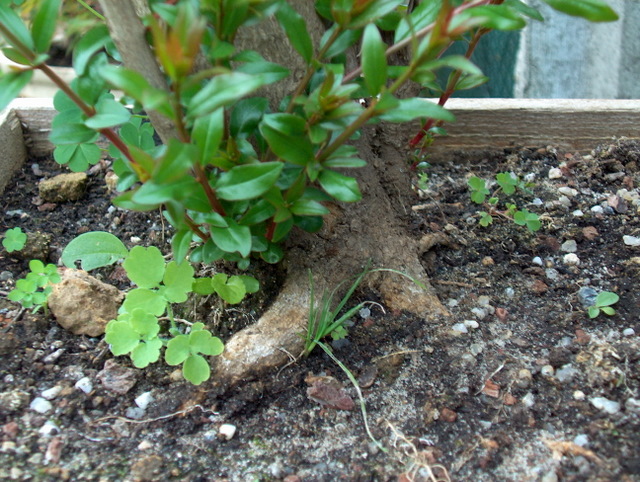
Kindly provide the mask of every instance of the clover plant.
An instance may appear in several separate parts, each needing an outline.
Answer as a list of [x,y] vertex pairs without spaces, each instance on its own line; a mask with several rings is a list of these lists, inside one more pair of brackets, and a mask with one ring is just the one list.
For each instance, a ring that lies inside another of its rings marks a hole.
[[24,247],[27,240],[27,236],[20,227],[16,227],[6,231],[2,244],[9,253],[16,251],[21,251]]
[[601,291],[597,296],[593,305],[588,310],[588,314],[590,318],[595,318],[602,312],[609,316],[613,316],[616,312],[611,306],[619,301],[619,295],[613,292],[605,291]]
[[34,313],[38,311],[42,308],[47,309],[47,300],[52,290],[52,284],[60,282],[60,276],[55,265],[51,264],[46,265],[40,260],[34,259],[29,262],[30,271],[24,279],[19,279],[16,283],[16,287],[8,294],[7,298],[12,301],[18,302],[25,308],[32,308]]
[[482,204],[487,207],[487,211],[478,211],[480,217],[479,224],[484,227],[492,223],[494,214],[505,218],[510,219],[516,224],[522,226],[526,226],[530,231],[534,232],[540,229],[541,225],[538,215],[529,211],[525,208],[519,209],[514,203],[505,203],[506,210],[499,210],[497,206],[500,200],[500,194],[511,195],[520,190],[526,193],[530,193],[529,189],[532,185],[522,180],[513,173],[507,172],[496,174],[495,179],[498,187],[492,194],[488,188],[486,181],[476,176],[470,177],[467,182],[470,190],[470,196],[472,201],[477,204]]
[[[105,339],[115,356],[129,355],[135,367],[143,368],[160,360],[162,347],[166,345],[165,360],[169,365],[183,365],[183,373],[186,379],[197,385],[209,379],[210,369],[203,356],[218,356],[223,350],[222,342],[205,329],[202,323],[193,324],[186,335],[177,325],[171,305],[185,303],[190,293],[205,295],[216,294],[231,305],[241,302],[247,293],[256,292],[259,288],[259,281],[247,275],[231,276],[219,273],[212,277],[194,278],[194,267],[186,260],[179,263],[175,261],[166,262],[159,248],[136,246],[129,251],[117,237],[105,232],[89,232],[79,236],[69,243],[61,255],[63,263],[72,268],[78,260],[84,269],[94,269],[121,261],[129,280],[137,286],[127,292],[116,319],[110,321],[106,326]],[[169,327],[163,331],[163,320],[168,320]]]

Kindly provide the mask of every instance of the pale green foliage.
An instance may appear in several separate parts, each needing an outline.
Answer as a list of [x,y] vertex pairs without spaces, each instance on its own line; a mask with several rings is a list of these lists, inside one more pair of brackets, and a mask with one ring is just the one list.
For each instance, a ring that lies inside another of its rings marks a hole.
[[30,260],[29,265],[30,271],[25,278],[21,279],[16,282],[16,286],[7,296],[9,300],[19,302],[25,308],[33,308],[33,313],[37,312],[41,308],[46,308],[47,304],[47,300],[52,290],[51,285],[60,281],[60,276],[55,265],[51,264],[44,265],[43,261],[37,260]]
[[27,239],[27,235],[23,232],[21,228],[17,227],[5,231],[5,236],[2,242],[3,245],[9,254],[10,253],[16,251],[21,251],[24,247],[26,243]]
[[597,296],[593,306],[589,307],[588,314],[590,318],[595,318],[602,312],[610,316],[614,315],[617,312],[610,306],[619,302],[619,295],[613,292],[605,291],[601,291]]

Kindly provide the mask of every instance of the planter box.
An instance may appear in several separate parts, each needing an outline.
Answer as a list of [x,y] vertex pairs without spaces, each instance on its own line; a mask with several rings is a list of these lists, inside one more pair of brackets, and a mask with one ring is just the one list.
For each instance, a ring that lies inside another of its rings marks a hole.
[[[626,137],[640,140],[640,100],[549,100],[527,99],[452,99],[446,105],[456,116],[457,122],[446,126],[449,136],[436,139],[430,150],[431,159],[437,161],[450,159],[453,153],[464,152],[467,157],[512,147],[542,147],[551,145],[570,151],[587,152],[599,144],[610,140],[614,137]],[[5,110],[0,113],[0,144],[2,151],[0,158],[0,193],[14,174],[29,156],[41,156],[49,154],[54,148],[48,140],[51,121],[55,114],[51,99],[17,99]]]

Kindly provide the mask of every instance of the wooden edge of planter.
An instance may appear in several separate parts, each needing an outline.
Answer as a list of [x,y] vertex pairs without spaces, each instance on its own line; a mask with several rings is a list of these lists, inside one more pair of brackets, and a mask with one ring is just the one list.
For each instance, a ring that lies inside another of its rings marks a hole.
[[[466,158],[515,147],[543,147],[551,145],[573,152],[588,152],[599,144],[622,137],[640,140],[640,100],[577,100],[555,99],[452,99],[446,104],[456,117],[456,122],[444,126],[449,135],[437,138],[429,151],[429,160],[438,161],[450,160],[463,151]],[[36,157],[50,154],[54,148],[48,139],[51,122],[56,112],[51,98],[27,98],[14,100],[5,111],[0,112],[0,145],[4,146],[0,162],[0,193],[15,170],[21,166],[27,155],[22,145],[26,145],[29,155]],[[404,128],[405,135],[413,135],[413,131]]]

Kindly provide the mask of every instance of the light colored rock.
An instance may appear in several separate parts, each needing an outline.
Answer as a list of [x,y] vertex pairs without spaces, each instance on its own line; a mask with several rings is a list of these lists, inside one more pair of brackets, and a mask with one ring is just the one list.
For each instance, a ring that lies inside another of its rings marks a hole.
[[222,424],[219,429],[219,434],[226,440],[231,440],[234,436],[236,432],[237,429],[235,425],[229,424]]
[[83,377],[75,383],[75,388],[76,388],[87,394],[91,392],[93,389],[93,383],[92,383],[90,378],[88,377]]
[[578,194],[578,190],[565,186],[558,188],[559,192],[564,195],[568,197],[574,197]]
[[82,198],[86,190],[88,178],[86,173],[81,172],[79,173],[73,173],[61,174],[52,178],[41,181],[38,186],[39,190],[39,195],[45,202],[62,202],[75,201]]
[[110,359],[105,362],[103,369],[97,374],[97,378],[101,381],[103,387],[120,395],[126,394],[136,384],[138,376],[140,376],[140,370],[138,370],[120,365],[113,359]]
[[61,392],[63,387],[58,385],[51,388],[44,390],[41,392],[41,396],[47,400],[52,400],[56,398],[60,393]]
[[150,403],[154,401],[154,397],[152,395],[150,391],[148,391],[143,393],[137,397],[134,400],[137,406],[143,410],[147,410],[146,409]]
[[561,250],[564,252],[571,253],[575,253],[577,250],[577,244],[575,240],[566,240],[561,246]]
[[117,318],[117,311],[124,298],[124,294],[114,287],[100,281],[81,270],[68,269],[61,272],[62,280],[53,286],[53,290],[48,301],[49,308],[60,325],[74,334],[96,337],[104,334],[106,325],[111,320]]
[[604,397],[594,397],[589,400],[595,408],[602,410],[609,414],[615,414],[619,412],[621,408],[621,404],[618,402],[610,400]]
[[564,264],[568,265],[569,266],[577,266],[580,264],[580,260],[578,256],[574,253],[569,253],[564,256],[563,259]]
[[36,412],[41,414],[45,414],[49,412],[53,409],[53,405],[47,400],[41,397],[36,397],[30,404],[30,409]]
[[626,235],[624,236],[623,237],[623,241],[625,245],[629,246],[633,246],[635,247],[640,246],[640,237]]
[[548,177],[550,179],[558,179],[563,177],[563,175],[561,169],[557,168],[552,168],[549,170]]

